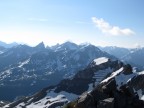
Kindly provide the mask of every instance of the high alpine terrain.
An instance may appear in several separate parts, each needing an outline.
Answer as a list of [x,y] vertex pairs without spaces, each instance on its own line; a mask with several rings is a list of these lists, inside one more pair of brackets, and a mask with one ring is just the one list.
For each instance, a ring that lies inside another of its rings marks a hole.
[[[78,45],[71,42],[66,42],[62,44],[58,44],[54,46],[50,47],[45,47],[43,43],[43,42],[34,47],[31,47],[27,45],[18,45],[8,49],[4,50],[0,55],[0,87],[1,93],[0,100],[7,100],[11,101],[17,97],[18,98],[23,96],[32,94],[40,89],[41,89],[46,86],[54,85],[58,83],[63,79],[68,78],[72,78],[78,71],[83,69],[95,58],[101,57],[103,56],[111,58],[115,58],[115,57],[107,53],[100,50],[100,49],[93,45],[89,44]],[[11,91],[11,93],[8,92]]]
[[137,72],[133,69],[131,65],[127,64],[115,59],[111,59],[106,57],[101,57],[96,59],[95,59],[89,63],[89,65],[84,69],[79,71],[71,78],[64,79],[58,84],[54,86],[50,86],[43,89],[35,94],[30,96],[24,97],[6,105],[2,107],[5,108],[25,108],[23,107],[30,108],[51,108],[62,107],[62,106],[66,108],[143,108],[144,106],[144,101],[140,99],[144,98],[142,97],[144,89],[144,72]]

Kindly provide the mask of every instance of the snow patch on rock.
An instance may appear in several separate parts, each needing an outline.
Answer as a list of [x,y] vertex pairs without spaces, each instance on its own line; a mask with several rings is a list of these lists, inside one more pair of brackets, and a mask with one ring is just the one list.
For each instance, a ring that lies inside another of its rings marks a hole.
[[144,100],[144,94],[141,98],[141,100]]
[[[26,108],[47,108],[51,106],[56,106],[57,108],[57,105],[60,106],[58,105],[62,106],[68,102],[68,101],[64,95],[59,95],[55,97],[46,97],[36,102],[31,103],[31,104],[26,106]],[[25,103],[23,102],[21,103],[14,108],[21,108],[26,105],[25,104]]]
[[[72,101],[78,97],[78,95],[71,93],[69,93],[65,91],[61,91],[60,93],[59,91],[59,94],[63,95],[69,100],[67,101]],[[54,92],[54,89],[47,93],[47,96],[52,96],[53,97],[57,96],[57,93]]]
[[98,65],[108,62],[109,59],[105,57],[99,57],[101,58],[94,59],[95,64]]
[[29,63],[30,59],[27,59],[27,60],[21,63],[20,64],[18,67],[23,67],[24,65]]
[[111,76],[105,79],[100,83],[103,83],[107,82],[112,78],[113,78],[122,72],[124,68],[122,66],[120,69],[114,72],[110,75]]
[[119,90],[120,86],[121,86],[125,84],[129,81],[135,76],[137,75],[135,74],[134,73],[129,75],[124,75],[122,72],[121,74],[115,77],[116,83],[118,87],[117,87]]

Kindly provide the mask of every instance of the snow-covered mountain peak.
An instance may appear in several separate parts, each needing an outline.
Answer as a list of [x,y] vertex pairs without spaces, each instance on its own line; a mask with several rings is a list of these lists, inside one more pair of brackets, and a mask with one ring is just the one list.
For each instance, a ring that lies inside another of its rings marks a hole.
[[78,49],[78,45],[74,43],[68,41],[66,42],[61,44],[57,44],[57,45],[51,47],[51,49],[56,51],[67,50],[74,50]]
[[80,47],[86,47],[92,44],[86,42],[84,43],[79,44]]
[[64,48],[73,50],[78,48],[78,45],[74,43],[67,41],[69,42],[66,42],[62,44],[61,44],[59,48]]

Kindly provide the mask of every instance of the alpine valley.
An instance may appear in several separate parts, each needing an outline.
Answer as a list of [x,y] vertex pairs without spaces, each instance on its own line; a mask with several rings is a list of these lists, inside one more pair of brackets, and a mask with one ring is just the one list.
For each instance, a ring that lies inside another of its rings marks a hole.
[[74,43],[70,42],[66,42],[62,44],[58,44],[54,46],[48,47],[50,46],[45,47],[44,43],[42,42],[35,47],[31,47],[27,45],[22,45],[16,44],[10,47],[1,46],[0,49],[0,100],[0,107],[5,108],[62,108],[60,107],[69,108],[144,108],[144,73],[143,68],[144,64],[143,60],[144,52],[144,48],[129,49],[125,48],[113,47],[97,47],[91,44],[82,44],[78,45]]

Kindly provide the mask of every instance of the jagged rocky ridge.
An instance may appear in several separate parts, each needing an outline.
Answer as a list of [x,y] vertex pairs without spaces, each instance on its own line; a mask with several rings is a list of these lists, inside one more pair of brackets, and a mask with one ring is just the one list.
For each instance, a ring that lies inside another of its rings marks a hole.
[[[56,84],[63,79],[73,77],[78,71],[83,69],[95,58],[102,57],[100,56],[105,56],[111,58],[116,58],[104,52],[99,49],[93,45],[89,44],[81,45],[77,45],[73,43],[69,42],[54,46],[45,48],[43,42],[38,45],[34,47],[26,46],[28,45],[19,45],[9,49],[0,55],[0,85],[1,95],[0,100],[7,100],[11,101],[17,96],[23,96],[32,94],[46,86],[54,85]],[[13,92],[9,94],[8,93],[9,91]]]
[[0,46],[7,48],[12,48],[10,47],[17,46],[19,44],[15,42],[11,43],[8,43],[10,44],[0,41]]
[[[51,108],[56,108],[56,107],[65,105],[66,108],[137,108],[143,108],[144,103],[142,100],[138,100],[141,98],[144,87],[144,82],[143,78],[144,76],[144,72],[134,73],[135,72],[129,64],[124,64],[121,62],[117,60],[111,59],[105,57],[101,57],[92,61],[85,69],[78,72],[73,78],[67,79],[62,80],[58,85],[45,88],[39,92],[32,96],[26,97],[5,106],[4,108],[12,108],[10,107],[21,108],[25,107],[28,108],[37,108],[35,107],[44,108],[44,107]],[[73,99],[77,99],[76,100],[66,105],[69,101],[75,100]]]
[[140,48],[124,48],[113,46],[108,46],[106,47],[99,47],[101,50],[106,52],[112,55],[113,55],[118,58],[124,62],[131,64],[133,66],[135,66],[142,70],[144,69],[144,61],[143,63],[144,59],[144,48],[138,47]]
[[101,50],[106,52],[112,55],[113,55],[118,58],[121,59],[125,56],[129,54],[130,53],[132,49],[125,48],[113,46],[108,46],[104,47],[99,47]]
[[144,70],[144,61],[143,63],[144,59],[144,48],[138,48],[130,50],[130,53],[126,55],[121,59],[124,60],[130,63],[132,63],[136,65],[141,66]]
[[69,105],[66,107],[71,108],[144,108],[144,101],[142,100],[140,100],[143,94],[144,86],[144,79],[143,81],[144,76],[144,72],[134,73],[132,71],[132,67],[129,65],[123,65],[121,68],[111,74],[110,76],[106,78],[97,86],[91,91],[87,93],[82,94],[73,105]]

